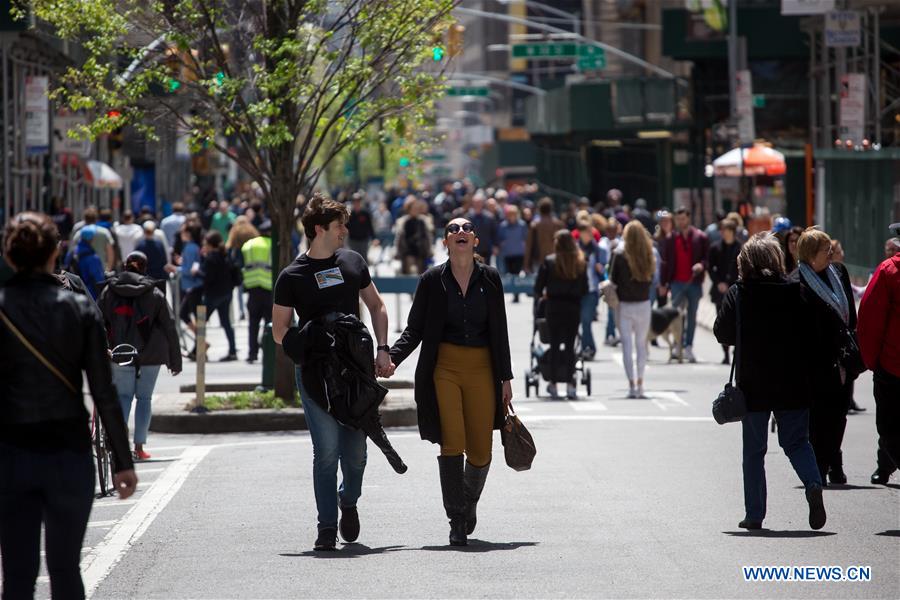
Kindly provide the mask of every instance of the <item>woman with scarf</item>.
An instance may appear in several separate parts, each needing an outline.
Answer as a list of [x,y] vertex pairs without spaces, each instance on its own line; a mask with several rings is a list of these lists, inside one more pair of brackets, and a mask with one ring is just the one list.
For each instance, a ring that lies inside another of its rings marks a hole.
[[826,485],[826,474],[831,484],[845,484],[847,479],[842,467],[841,446],[846,426],[846,415],[849,405],[845,382],[856,374],[848,374],[839,362],[845,329],[855,334],[857,318],[848,272],[842,264],[830,262],[832,251],[831,238],[824,232],[810,227],[802,233],[797,241],[798,267],[791,277],[795,281],[799,281],[814,308],[819,338],[812,346],[815,352],[812,383],[813,389],[813,404],[810,414],[810,438],[824,485]]

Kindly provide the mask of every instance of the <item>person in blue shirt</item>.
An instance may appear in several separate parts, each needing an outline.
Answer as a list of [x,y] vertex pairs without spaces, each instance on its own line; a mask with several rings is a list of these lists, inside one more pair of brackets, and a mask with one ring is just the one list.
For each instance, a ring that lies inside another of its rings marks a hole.
[[[517,206],[509,204],[505,207],[506,219],[498,226],[497,239],[499,251],[498,257],[503,264],[504,269],[507,274],[518,276],[523,268],[528,227],[520,217],[520,212]],[[519,294],[515,292],[513,302],[519,303]]]
[[95,300],[99,294],[99,287],[105,279],[102,262],[92,247],[92,241],[96,233],[96,225],[91,224],[81,228],[79,241],[75,249],[70,252],[66,259],[67,270],[81,277],[91,297]]
[[[200,245],[202,241],[202,230],[199,223],[188,220],[182,226],[179,234],[183,243],[182,252],[180,256],[180,263],[177,268],[180,275],[180,282],[181,300],[179,308],[179,317],[192,333],[196,334],[196,325],[194,319],[202,294],[203,278],[197,274],[201,260]],[[186,356],[191,360],[196,360],[196,345]]]

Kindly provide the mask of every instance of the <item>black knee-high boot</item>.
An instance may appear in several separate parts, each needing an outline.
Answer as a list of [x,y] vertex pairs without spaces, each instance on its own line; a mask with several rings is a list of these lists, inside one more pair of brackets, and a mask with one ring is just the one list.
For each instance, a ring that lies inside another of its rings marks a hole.
[[467,535],[471,535],[474,531],[477,522],[476,511],[476,507],[483,489],[490,466],[490,463],[480,467],[475,467],[466,460],[464,472],[464,483],[466,506],[466,531]]
[[464,459],[462,455],[456,456],[439,456],[438,460],[444,508],[450,521],[449,544],[456,546],[467,546],[466,521],[466,503],[464,489],[464,469],[463,465]]

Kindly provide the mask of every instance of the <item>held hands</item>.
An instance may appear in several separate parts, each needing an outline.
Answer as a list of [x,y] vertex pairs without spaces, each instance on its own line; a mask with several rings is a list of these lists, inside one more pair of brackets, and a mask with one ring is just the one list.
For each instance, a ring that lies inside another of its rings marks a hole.
[[717,284],[717,287],[719,292],[723,294],[727,292],[728,291],[728,287],[727,283],[721,282]]
[[394,373],[396,366],[391,360],[388,352],[383,350],[379,350],[376,356],[375,365],[375,372],[377,377],[391,377]]
[[116,472],[113,477],[114,489],[118,492],[119,500],[124,500],[130,497],[135,491],[138,480],[136,473],[134,469],[130,469]]
[[507,380],[502,382],[502,399],[504,406],[508,409],[513,395],[511,381]]
[[699,275],[704,272],[704,268],[702,264],[703,263],[697,263],[692,266],[692,271],[695,276]]

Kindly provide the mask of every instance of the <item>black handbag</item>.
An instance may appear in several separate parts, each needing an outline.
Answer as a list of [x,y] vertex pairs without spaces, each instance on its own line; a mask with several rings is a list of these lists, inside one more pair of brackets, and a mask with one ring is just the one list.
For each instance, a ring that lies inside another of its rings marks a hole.
[[847,327],[844,327],[842,335],[839,362],[844,369],[848,380],[854,380],[867,370],[862,358],[856,334]]
[[736,328],[736,341],[729,381],[712,404],[712,413],[716,422],[721,425],[726,423],[742,421],[747,412],[747,406],[744,394],[737,386],[735,377],[736,367],[740,359],[741,335],[740,288],[737,288],[735,296]]
[[534,441],[530,433],[515,414],[510,402],[505,422],[501,430],[501,440],[504,447],[504,454],[507,465],[518,472],[530,469],[536,452]]

